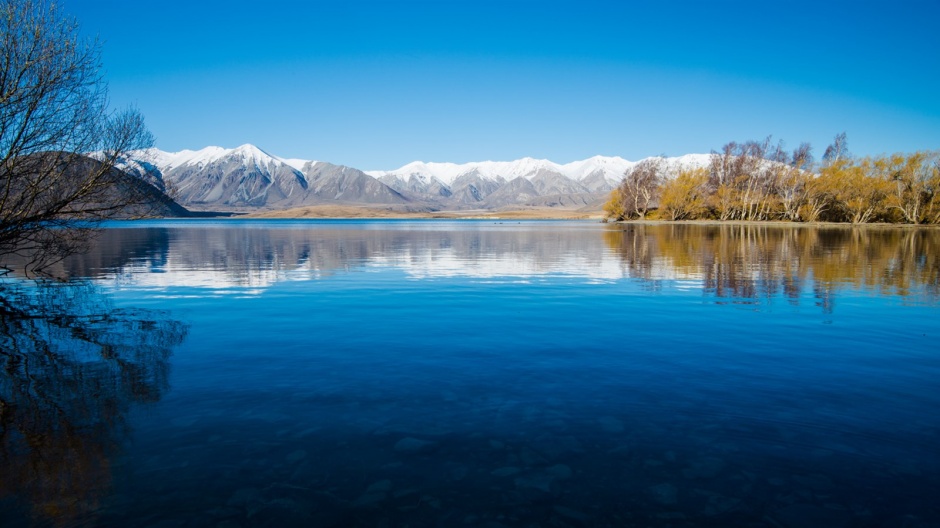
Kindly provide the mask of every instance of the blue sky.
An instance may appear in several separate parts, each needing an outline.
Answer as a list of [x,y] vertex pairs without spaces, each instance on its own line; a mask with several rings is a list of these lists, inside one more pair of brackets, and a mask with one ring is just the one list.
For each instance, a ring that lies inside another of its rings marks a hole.
[[252,143],[278,156],[328,161],[366,169],[392,169],[414,160],[459,162],[537,157],[564,163],[597,155],[617,155],[634,160],[657,154],[678,155],[719,149],[724,143],[773,136],[792,147],[809,140],[818,157],[835,134],[846,131],[851,152],[861,155],[940,148],[940,1],[738,2],[490,1],[295,1],[59,0],[62,9],[77,19],[84,35],[99,37],[113,105],[135,105],[144,115],[160,149],[171,151]]

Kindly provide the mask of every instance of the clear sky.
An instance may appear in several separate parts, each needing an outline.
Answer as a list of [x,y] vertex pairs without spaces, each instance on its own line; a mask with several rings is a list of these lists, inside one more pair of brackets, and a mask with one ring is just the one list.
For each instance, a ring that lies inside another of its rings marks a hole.
[[778,2],[721,0],[674,2],[512,0],[426,1],[58,0],[61,7],[77,19],[85,35],[99,37],[113,105],[135,105],[143,113],[160,149],[171,151],[251,143],[282,157],[323,160],[364,169],[393,169],[414,160],[459,162],[515,159],[528,156],[564,163],[597,155],[617,155],[633,160],[653,155],[709,152],[732,140],[764,139],[768,134],[792,147],[809,140],[818,158],[834,135],[845,130],[851,152],[861,155],[940,148],[940,0]]

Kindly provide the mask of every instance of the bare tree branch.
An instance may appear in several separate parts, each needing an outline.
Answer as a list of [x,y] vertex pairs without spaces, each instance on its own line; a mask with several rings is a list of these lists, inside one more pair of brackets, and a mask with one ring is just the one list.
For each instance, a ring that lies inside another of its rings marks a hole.
[[55,5],[43,0],[0,0],[0,268],[7,266],[9,255],[29,255],[28,264],[36,269],[79,249],[100,221],[115,217],[142,214],[155,195],[114,167],[127,152],[152,146],[152,139],[139,112],[133,109],[115,112],[108,111],[107,86],[101,75],[98,42],[79,39],[76,22],[61,14]]

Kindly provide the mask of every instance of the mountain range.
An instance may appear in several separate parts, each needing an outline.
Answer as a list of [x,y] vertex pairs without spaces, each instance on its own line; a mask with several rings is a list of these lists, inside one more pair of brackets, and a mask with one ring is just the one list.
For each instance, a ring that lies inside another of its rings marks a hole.
[[[233,149],[214,147],[172,153],[154,149],[133,152],[122,162],[122,168],[168,191],[181,203],[189,208],[221,210],[271,210],[325,204],[385,206],[407,211],[498,209],[525,207],[599,208],[609,193],[635,163],[619,157],[598,156],[565,164],[529,158],[506,162],[439,163],[415,161],[398,169],[366,171],[320,161],[281,158],[252,145],[247,144]],[[671,171],[708,165],[709,154],[692,154],[665,159]]]

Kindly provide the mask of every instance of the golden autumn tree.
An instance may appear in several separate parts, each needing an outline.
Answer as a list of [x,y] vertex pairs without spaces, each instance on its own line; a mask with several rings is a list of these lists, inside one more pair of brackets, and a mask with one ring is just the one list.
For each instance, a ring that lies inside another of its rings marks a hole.
[[709,178],[709,170],[702,168],[697,169],[681,170],[675,179],[665,181],[660,187],[660,200],[659,213],[660,217],[675,221],[682,220],[703,218],[707,213],[707,186]]
[[754,221],[783,220],[795,222],[832,221],[858,224],[873,222],[940,223],[940,151],[926,151],[877,157],[857,158],[849,152],[845,132],[837,135],[827,148],[819,165],[815,162],[810,144],[803,143],[791,152],[784,149],[782,142],[772,143],[770,137],[762,141],[731,142],[711,154],[707,167],[700,170],[684,170],[673,180],[656,176],[664,171],[649,170],[665,160],[643,160],[651,166],[640,165],[627,173],[604,207],[607,217],[618,219],[644,217],[652,204],[660,203],[655,217],[668,220],[713,218],[724,221]]
[[611,219],[617,221],[623,220],[626,216],[625,201],[620,187],[618,186],[611,191],[608,201],[604,204],[603,208],[606,219]]
[[935,160],[930,168],[930,176],[929,178],[931,193],[930,199],[925,207],[925,217],[927,222],[933,224],[940,224],[940,160]]
[[812,174],[807,174],[802,177],[802,198],[798,208],[799,220],[807,222],[816,222],[820,220],[831,210],[833,199],[828,179],[823,176]]
[[872,222],[885,212],[885,202],[890,190],[889,182],[879,177],[875,161],[869,158],[858,161],[843,158],[822,168],[820,177],[831,195],[834,211],[837,215],[833,219],[839,221],[846,221],[855,224]]
[[937,188],[936,173],[938,153],[921,151],[906,155],[898,153],[878,158],[873,162],[875,168],[885,180],[889,182],[890,192],[887,198],[887,205],[891,210],[898,211],[906,223],[918,224],[928,222],[929,210],[932,202],[936,200]]

